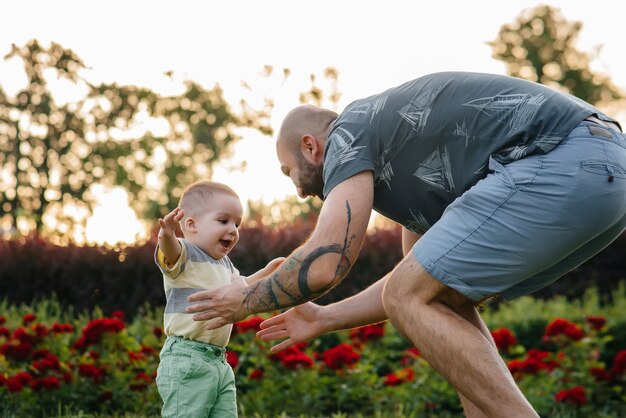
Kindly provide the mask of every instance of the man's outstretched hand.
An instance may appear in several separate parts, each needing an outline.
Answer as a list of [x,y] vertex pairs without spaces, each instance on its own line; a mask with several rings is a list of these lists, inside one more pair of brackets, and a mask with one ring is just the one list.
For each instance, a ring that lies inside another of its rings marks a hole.
[[270,348],[272,353],[278,352],[300,342],[308,341],[327,332],[324,327],[324,323],[322,316],[322,307],[311,302],[308,302],[301,305],[296,306],[283,313],[265,320],[260,324],[261,330],[257,332],[257,336],[265,341],[286,339]]
[[233,275],[232,283],[215,289],[200,291],[188,296],[188,301],[193,303],[185,309],[187,313],[193,313],[193,320],[198,321],[207,321],[207,330],[216,329],[222,326],[239,321],[245,318],[248,314],[243,304],[246,281],[242,276],[237,275]]

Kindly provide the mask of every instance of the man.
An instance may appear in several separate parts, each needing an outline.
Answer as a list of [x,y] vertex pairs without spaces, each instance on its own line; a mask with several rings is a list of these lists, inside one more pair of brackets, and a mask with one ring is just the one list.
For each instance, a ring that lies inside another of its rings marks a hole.
[[[218,290],[201,292],[189,298],[196,320],[210,319],[214,328],[250,315],[294,306],[319,297],[341,281],[357,258],[372,209],[402,225],[405,257],[390,274],[361,293],[331,306],[323,320],[335,319],[333,325],[320,325],[319,333],[389,319],[420,351],[426,360],[457,389],[467,416],[512,417],[538,416],[513,380],[475,306],[497,295],[509,300],[545,287],[607,246],[626,228],[626,140],[617,122],[585,102],[541,85],[510,77],[476,73],[447,72],[428,75],[351,104],[340,114],[311,106],[299,106],[284,118],[275,144],[283,173],[291,178],[301,197],[317,196],[325,200],[315,230],[305,244],[293,252],[275,273],[248,287],[240,280]],[[272,337],[298,339],[297,331],[285,324],[289,316],[309,312],[312,305],[303,305],[275,322]]]

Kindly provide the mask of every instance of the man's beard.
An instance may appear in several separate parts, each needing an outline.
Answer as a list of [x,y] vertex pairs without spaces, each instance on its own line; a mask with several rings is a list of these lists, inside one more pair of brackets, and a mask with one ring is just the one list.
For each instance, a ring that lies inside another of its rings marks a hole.
[[323,163],[317,166],[311,163],[302,156],[300,159],[300,170],[301,174],[299,180],[300,187],[305,195],[317,196],[323,201],[323,190],[324,186],[323,173]]

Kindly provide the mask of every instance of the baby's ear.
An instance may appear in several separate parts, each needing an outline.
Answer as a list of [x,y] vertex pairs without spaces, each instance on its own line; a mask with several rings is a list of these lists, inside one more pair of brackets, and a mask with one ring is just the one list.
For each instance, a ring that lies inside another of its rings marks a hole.
[[184,226],[187,231],[195,233],[196,231],[196,225],[195,220],[194,218],[189,216],[189,217],[184,218],[182,222]]

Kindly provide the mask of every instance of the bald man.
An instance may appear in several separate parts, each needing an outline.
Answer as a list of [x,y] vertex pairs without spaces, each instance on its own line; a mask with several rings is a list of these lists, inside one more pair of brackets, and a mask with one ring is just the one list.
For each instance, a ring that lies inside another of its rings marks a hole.
[[[202,292],[190,297],[195,320],[211,320],[212,328],[243,319],[250,314],[301,305],[267,321],[261,334],[266,339],[285,339],[275,350],[324,333],[389,319],[419,350],[430,364],[457,389],[467,417],[534,417],[538,416],[514,382],[475,306],[497,296],[510,300],[545,287],[607,246],[626,229],[626,140],[618,123],[590,104],[542,85],[506,76],[475,73],[450,72],[427,75],[367,98],[354,101],[341,114],[311,106],[299,106],[286,116],[278,134],[276,148],[283,173],[292,179],[300,197],[315,196],[325,200],[315,229],[308,241],[294,251],[274,274],[247,287],[243,281],[212,291]],[[345,277],[359,253],[372,209],[403,226],[402,245],[405,257],[392,272],[359,294],[324,308],[308,302],[330,290]]]

